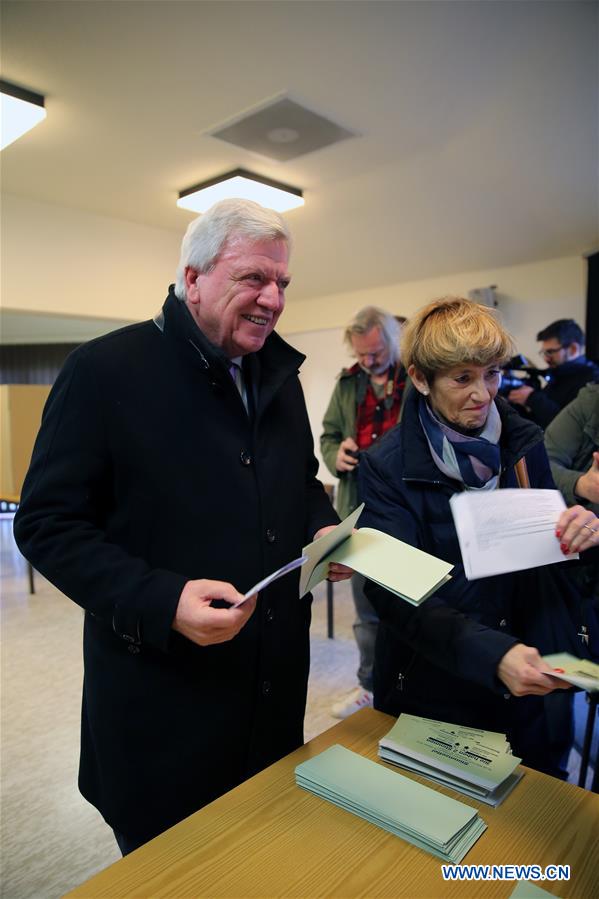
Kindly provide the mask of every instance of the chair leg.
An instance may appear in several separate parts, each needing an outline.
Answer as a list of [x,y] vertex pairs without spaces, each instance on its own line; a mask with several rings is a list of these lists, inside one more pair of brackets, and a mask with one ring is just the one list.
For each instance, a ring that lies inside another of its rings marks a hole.
[[333,583],[327,580],[326,585],[327,613],[327,635],[329,639],[334,639],[334,615],[333,592]]
[[[598,695],[595,693],[591,694],[587,693],[586,697],[589,708],[588,711],[582,748],[581,753],[580,774],[579,775],[578,786],[585,788],[592,742],[595,720],[597,711]],[[597,762],[595,762],[595,776],[594,780],[596,780],[596,770]]]
[[35,590],[34,577],[33,568],[32,564],[28,561],[27,564],[28,568],[29,590],[29,594],[35,594]]

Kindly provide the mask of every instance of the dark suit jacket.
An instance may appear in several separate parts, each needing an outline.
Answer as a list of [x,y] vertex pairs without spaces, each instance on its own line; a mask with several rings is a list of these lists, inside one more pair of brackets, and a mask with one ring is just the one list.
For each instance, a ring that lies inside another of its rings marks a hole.
[[170,629],[182,588],[189,578],[230,580],[241,592],[296,556],[319,528],[338,520],[316,476],[317,467],[305,405],[297,374],[304,357],[273,333],[248,364],[258,408],[250,423],[223,356],[205,339],[172,289],[163,309],[162,331],[151,321],[128,327],[86,344],[71,354],[49,397],[15,523],[16,539],[26,558],[57,587],[85,609],[84,642],[85,674],[83,702],[80,789],[116,830],[151,837],[301,744],[309,661],[310,598],[298,599],[298,571],[264,590],[254,614],[235,640],[201,648]]

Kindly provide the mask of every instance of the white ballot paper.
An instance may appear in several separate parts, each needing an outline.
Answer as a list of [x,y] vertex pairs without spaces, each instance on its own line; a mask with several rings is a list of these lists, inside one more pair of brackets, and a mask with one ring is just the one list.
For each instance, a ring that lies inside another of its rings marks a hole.
[[238,607],[244,603],[252,596],[258,593],[279,578],[294,570],[304,564],[307,560],[307,556],[303,555],[293,560],[263,579],[246,592],[242,599],[232,605],[232,609]]
[[555,534],[555,525],[560,514],[567,507],[559,490],[510,488],[491,491],[465,491],[451,497],[450,505],[459,541],[466,576],[469,580],[531,568],[577,558],[578,554],[564,555]]

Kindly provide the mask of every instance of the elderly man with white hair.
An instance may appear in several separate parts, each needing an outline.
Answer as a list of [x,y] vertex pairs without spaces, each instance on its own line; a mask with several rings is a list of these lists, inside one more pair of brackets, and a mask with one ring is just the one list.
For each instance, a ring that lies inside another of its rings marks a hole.
[[[300,555],[302,546],[330,529],[338,520],[316,475],[317,464],[298,372],[304,357],[275,334],[288,286],[289,230],[280,215],[248,201],[230,200],[218,204],[191,224],[183,241],[177,280],[157,318],[116,331],[79,347],[67,361],[49,397],[15,523],[17,543],[39,571],[85,610],[82,728],[79,784],[83,795],[101,811],[124,855],[302,744],[309,661],[310,596],[299,599],[297,570],[235,608],[234,604],[262,578]],[[349,575],[341,566],[330,566],[332,580]]]
[[[358,506],[357,474],[360,453],[370,447],[385,433],[396,425],[400,417],[406,382],[406,372],[401,363],[399,344],[400,331],[399,318],[375,306],[367,306],[358,311],[345,329],[344,340],[356,363],[339,374],[324,417],[320,445],[324,461],[331,474],[339,478],[336,507],[343,519]],[[356,573],[352,578],[352,592],[356,615],[353,627],[359,654],[357,676],[358,684],[346,695],[333,704],[331,711],[334,717],[343,718],[373,704],[373,663],[379,617],[364,592],[364,577]]]

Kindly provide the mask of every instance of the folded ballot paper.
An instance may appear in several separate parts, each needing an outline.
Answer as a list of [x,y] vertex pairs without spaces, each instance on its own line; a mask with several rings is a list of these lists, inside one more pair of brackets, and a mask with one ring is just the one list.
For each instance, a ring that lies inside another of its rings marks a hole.
[[344,809],[449,862],[459,863],[487,827],[474,809],[384,767],[339,745],[334,745],[295,768],[296,784]]
[[498,806],[523,776],[523,772],[516,770],[521,760],[511,754],[511,748],[503,734],[410,715],[403,713],[388,734],[379,741],[379,756],[384,760],[424,776],[434,781],[492,806]]
[[308,558],[302,567],[300,581],[300,597],[326,578],[329,562],[335,562],[346,565],[413,605],[419,605],[449,578],[453,565],[375,529],[363,528],[352,534],[356,523],[364,507],[363,503],[330,533],[303,548],[302,555]]
[[599,664],[573,656],[567,653],[557,653],[542,657],[553,669],[552,676],[565,681],[588,692],[599,691]]

